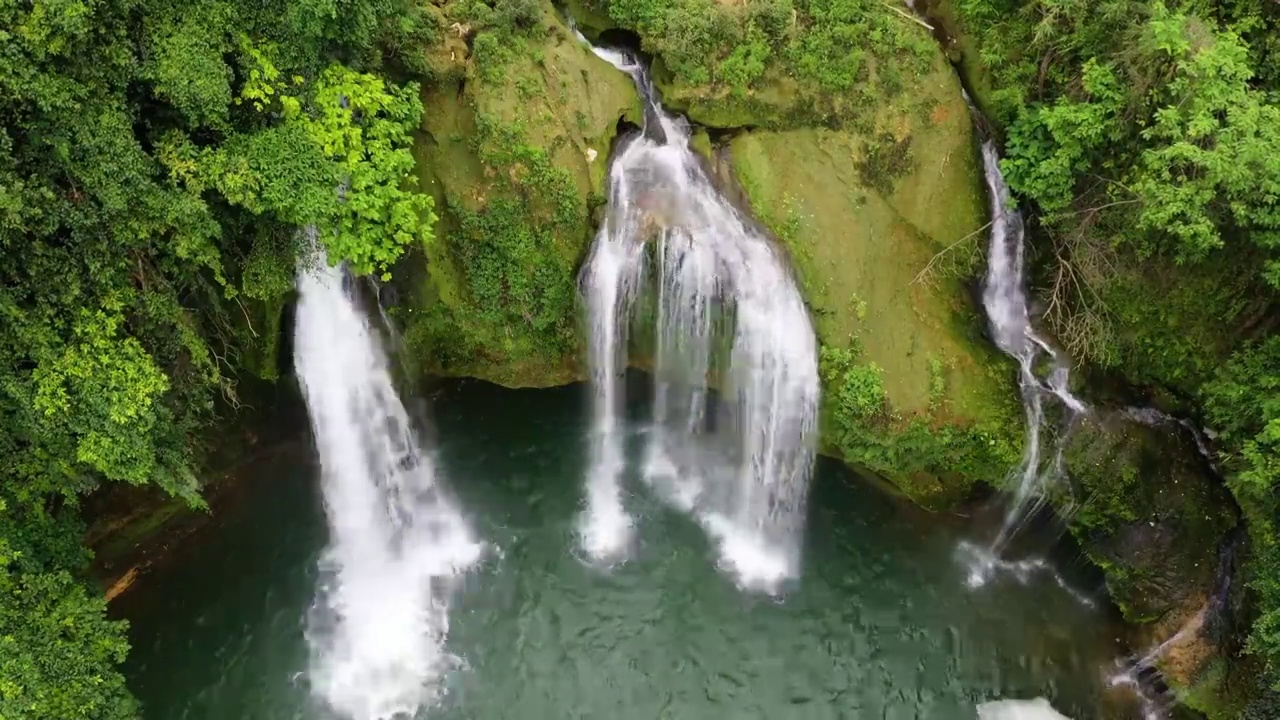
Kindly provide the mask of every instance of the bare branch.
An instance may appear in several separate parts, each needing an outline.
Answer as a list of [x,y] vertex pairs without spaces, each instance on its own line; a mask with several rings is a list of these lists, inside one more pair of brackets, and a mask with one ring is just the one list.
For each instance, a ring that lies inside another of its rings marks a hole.
[[931,32],[934,32],[934,27],[918,17],[907,12],[891,4],[885,3],[885,6],[896,13],[918,24]]
[[240,300],[238,296],[235,299],[241,310],[244,316],[249,329],[254,338],[258,337],[258,333],[254,329],[247,311]]
[[1063,214],[1057,215],[1054,217],[1064,218],[1096,213],[1102,210],[1117,206],[1140,203],[1141,199],[1128,199],[1107,203],[1103,205]]
[[992,222],[988,221],[986,224],[951,244],[933,256],[926,265],[913,279],[910,284],[916,284],[923,281],[927,282],[931,277],[932,272],[936,263],[950,252],[960,246],[967,241],[991,227]]

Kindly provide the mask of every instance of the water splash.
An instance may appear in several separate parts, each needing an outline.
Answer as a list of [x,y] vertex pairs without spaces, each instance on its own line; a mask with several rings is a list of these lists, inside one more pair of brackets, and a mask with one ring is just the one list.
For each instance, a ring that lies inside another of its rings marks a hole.
[[320,459],[323,494],[331,536],[320,562],[320,579],[307,630],[311,654],[309,677],[314,692],[334,711],[351,720],[386,720],[410,716],[439,697],[441,677],[458,661],[445,650],[450,595],[465,569],[477,561],[483,551],[436,477],[432,458],[420,449],[407,413],[397,396],[376,331],[355,302],[342,268],[329,267],[321,250],[299,262],[294,363],[308,409]]
[[[1084,403],[1069,391],[1069,368],[1064,359],[1046,340],[1037,334],[1031,321],[1025,281],[1025,228],[1022,216],[1016,208],[999,167],[999,155],[992,141],[986,140],[982,147],[984,174],[988,186],[992,221],[982,299],[993,339],[999,348],[1018,362],[1018,381],[1026,418],[1026,434],[1022,461],[1016,472],[1017,485],[1001,529],[991,548],[991,554],[997,557],[1017,531],[1042,504],[1048,484],[1061,475],[1061,445],[1047,464],[1042,457],[1044,434],[1051,430],[1046,420],[1045,401],[1055,400],[1071,415],[1089,412]],[[1036,366],[1043,361],[1050,363],[1051,369],[1044,381],[1036,374]]]
[[1037,698],[1033,700],[1003,700],[984,703],[977,706],[978,720],[1071,720],[1055,710],[1045,698]]
[[642,476],[675,506],[692,514],[718,544],[722,565],[745,586],[771,588],[797,571],[807,486],[814,458],[819,390],[815,333],[793,277],[773,243],[718,193],[690,148],[687,122],[662,110],[644,67],[627,52],[596,47],[596,54],[632,76],[647,106],[643,135],[629,139],[611,163],[608,215],[593,244],[581,277],[591,338],[589,352],[595,400],[586,509],[581,531],[583,547],[597,558],[625,552],[632,524],[621,504],[622,452],[620,381],[627,364],[630,328],[637,324],[653,333],[653,419]]

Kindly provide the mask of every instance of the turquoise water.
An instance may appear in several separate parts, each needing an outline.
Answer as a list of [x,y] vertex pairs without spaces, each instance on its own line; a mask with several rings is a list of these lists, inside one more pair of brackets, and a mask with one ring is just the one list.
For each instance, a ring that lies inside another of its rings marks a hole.
[[[514,392],[475,382],[446,385],[433,399],[428,435],[438,448],[441,471],[480,536],[495,550],[472,574],[452,607],[449,649],[461,658],[442,704],[419,715],[434,718],[876,718],[975,718],[974,705],[995,698],[1044,696],[1076,720],[1131,715],[1107,705],[1104,676],[1121,650],[1115,646],[1113,619],[1104,602],[1087,608],[1044,573],[1023,581],[1004,576],[975,591],[965,587],[967,567],[955,557],[957,542],[980,531],[963,518],[927,514],[900,501],[830,461],[820,460],[811,494],[802,577],[779,598],[742,593],[714,566],[716,554],[694,522],[656,502],[633,481],[627,506],[637,518],[639,545],[628,562],[605,573],[578,560],[573,535],[581,500],[588,393],[582,387]],[[144,579],[112,607],[130,620],[133,651],[125,671],[150,720],[330,718],[309,699],[304,621],[314,588],[316,560],[327,536],[311,454],[300,452],[254,467],[245,496],[160,570]],[[1064,577],[1086,593],[1097,586],[1088,573],[1066,567]]]

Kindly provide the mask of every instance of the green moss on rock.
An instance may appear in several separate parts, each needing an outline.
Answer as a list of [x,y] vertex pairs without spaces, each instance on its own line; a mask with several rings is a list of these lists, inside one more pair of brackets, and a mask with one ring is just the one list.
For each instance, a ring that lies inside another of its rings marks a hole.
[[599,8],[590,0],[565,0],[563,5],[567,13],[574,21],[579,30],[588,38],[597,39],[602,32],[617,27],[606,11]]
[[696,123],[721,128],[787,128],[813,125],[844,127],[866,117],[874,107],[888,99],[906,97],[920,77],[928,73],[938,50],[930,34],[905,9],[877,0],[813,0],[742,2],[719,0],[572,0],[565,9],[589,32],[616,26],[638,34],[643,49],[654,57],[653,76],[667,106],[683,113]]
[[985,117],[997,124],[1010,118],[999,115],[992,79],[981,58],[978,45],[970,34],[966,32],[956,0],[930,0],[924,4],[924,11],[930,22],[941,29],[942,41],[949,60],[955,64],[974,102]]
[[579,326],[576,319],[575,273],[593,234],[593,210],[602,202],[609,150],[620,118],[640,119],[639,101],[630,78],[593,55],[545,4],[542,8],[540,31],[524,35],[482,30],[472,41],[476,51],[469,57],[457,57],[464,81],[437,85],[423,91],[427,111],[416,149],[421,186],[435,195],[441,218],[436,240],[423,257],[408,258],[397,273],[401,282],[412,289],[401,309],[412,356],[434,374],[478,377],[509,386],[561,385],[581,377]]
[[711,85],[692,85],[673,78],[660,61],[655,63],[653,75],[665,106],[686,116],[693,122],[706,127],[721,128],[770,128],[793,127],[823,122],[824,118],[818,108],[827,105],[830,101],[816,103],[811,95],[801,92],[796,82],[778,71],[769,71],[756,89],[737,92]]
[[[824,349],[823,440],[826,450],[886,477],[915,500],[929,507],[947,507],[968,496],[974,482],[998,483],[1019,460],[1022,431],[1010,365],[981,338],[981,322],[961,281],[976,271],[987,218],[971,122],[955,78],[939,57],[932,72],[916,89],[911,102],[881,107],[868,133],[814,129],[742,132],[729,143],[733,173],[755,215],[773,230],[789,251]],[[864,413],[848,391],[872,367],[877,368],[884,406]]]
[[[753,212],[784,241],[802,285],[823,347],[825,451],[886,476],[922,505],[945,508],[967,497],[975,481],[998,482],[1020,458],[1021,422],[1008,363],[981,338],[981,322],[961,282],[975,270],[986,213],[970,119],[956,80],[935,48],[929,56],[909,51],[903,65],[918,81],[892,102],[863,105],[856,123],[831,122],[837,104],[852,102],[898,72],[888,62],[842,91],[821,91],[824,68],[814,63],[797,79],[770,67],[742,88],[690,82],[689,66],[676,73],[655,68],[673,104],[712,126],[752,126],[729,141],[730,169]],[[638,101],[629,79],[590,54],[548,8],[544,8],[545,37],[498,43],[477,34],[460,83],[438,85],[427,91],[428,114],[418,148],[423,184],[436,194],[441,216],[438,240],[428,251],[426,279],[419,278],[407,308],[409,342],[431,372],[481,377],[508,385],[551,385],[580,378],[581,341],[573,291],[574,273],[590,239],[593,211],[603,200],[606,156],[619,116],[639,120]],[[778,52],[799,53],[807,40],[780,27]],[[809,121],[842,126],[844,131],[796,127]],[[699,132],[698,152],[712,156],[710,139]],[[593,5],[575,11],[581,22]],[[921,31],[913,25],[899,39]]]
[[1220,544],[1238,519],[1227,490],[1207,472],[1192,441],[1174,424],[1148,426],[1119,414],[1102,414],[1081,419],[1070,435],[1064,450],[1065,466],[1073,485],[1074,509],[1069,516],[1069,527],[1087,556],[1104,570],[1111,595],[1128,621],[1142,623],[1157,621],[1172,612],[1198,608],[1212,589]]

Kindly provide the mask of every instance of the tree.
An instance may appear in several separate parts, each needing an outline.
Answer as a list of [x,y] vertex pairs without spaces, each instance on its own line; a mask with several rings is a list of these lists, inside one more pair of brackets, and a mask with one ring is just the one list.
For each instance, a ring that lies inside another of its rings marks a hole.
[[383,271],[409,243],[430,239],[431,199],[410,191],[410,141],[421,111],[416,85],[393,86],[375,74],[387,60],[413,65],[403,54],[406,41],[431,34],[431,15],[414,0],[330,0],[246,2],[242,0],[0,0],[0,253],[0,335],[0,450],[8,461],[0,473],[0,720],[98,720],[136,717],[137,709],[116,668],[127,650],[122,624],[106,620],[103,599],[80,579],[87,563],[75,517],[79,498],[108,482],[150,485],[200,505],[198,471],[209,426],[239,409],[238,379],[263,372],[253,359],[270,356],[278,333],[267,332],[292,285],[295,233],[305,224],[323,229],[333,262],[346,259],[357,272]]

